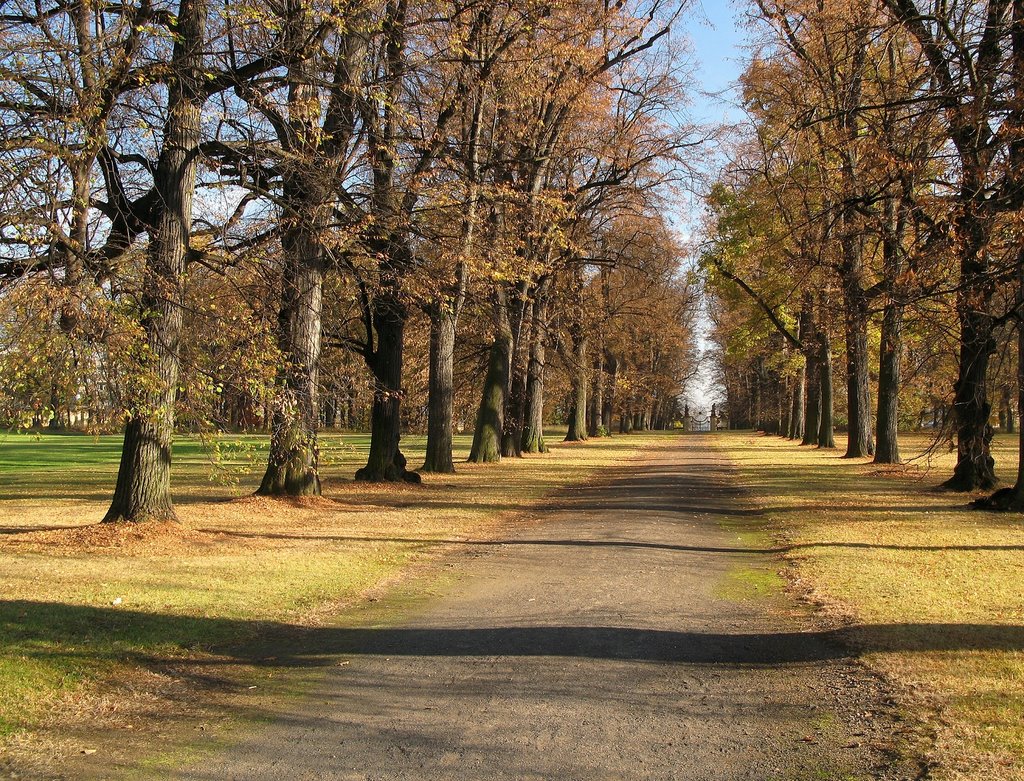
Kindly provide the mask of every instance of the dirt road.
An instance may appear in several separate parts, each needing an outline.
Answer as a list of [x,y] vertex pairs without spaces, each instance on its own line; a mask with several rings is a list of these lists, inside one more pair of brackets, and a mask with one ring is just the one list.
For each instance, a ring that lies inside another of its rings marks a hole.
[[183,781],[342,779],[348,780],[647,779],[725,780],[902,778],[875,746],[891,730],[877,686],[798,603],[775,589],[766,596],[757,594],[780,564],[769,550],[742,543],[731,523],[748,516],[729,471],[703,436],[673,438],[608,474],[600,484],[563,492],[536,525],[459,561],[461,574],[446,594],[395,627],[337,630],[332,651],[348,650],[309,696],[291,704],[289,711],[218,755],[179,772]]

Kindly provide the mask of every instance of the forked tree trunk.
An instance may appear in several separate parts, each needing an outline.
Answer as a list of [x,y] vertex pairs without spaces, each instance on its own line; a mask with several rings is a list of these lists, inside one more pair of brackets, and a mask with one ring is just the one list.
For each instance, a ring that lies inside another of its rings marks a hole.
[[127,424],[114,496],[103,521],[109,522],[177,519],[170,494],[170,474],[175,402],[180,364],[179,349],[182,325],[183,284],[190,234],[193,196],[195,187],[197,150],[200,140],[203,93],[203,57],[207,7],[206,0],[185,0],[180,4],[172,61],[173,79],[168,89],[168,112],[162,149],[153,180],[160,206],[150,237],[139,303],[143,313],[142,322],[150,353],[155,359],[152,369],[154,389],[133,413]]
[[271,426],[271,441],[266,471],[257,494],[271,496],[308,496],[320,494],[318,388],[321,345],[324,262],[323,238],[330,220],[330,173],[321,154],[320,107],[314,64],[306,47],[314,23],[309,8],[300,3],[288,8],[282,35],[290,55],[286,78],[288,89],[288,137],[278,139],[293,153],[285,159],[281,203],[282,248],[284,259],[280,309],[278,319],[278,341],[283,363],[279,370]]

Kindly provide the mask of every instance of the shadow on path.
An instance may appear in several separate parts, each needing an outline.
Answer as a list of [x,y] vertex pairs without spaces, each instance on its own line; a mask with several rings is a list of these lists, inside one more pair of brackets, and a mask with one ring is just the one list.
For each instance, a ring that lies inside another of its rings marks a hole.
[[[435,627],[421,628],[307,628],[282,623],[246,621],[28,601],[0,601],[0,641],[5,645],[15,644],[20,655],[31,658],[87,656],[153,661],[140,647],[171,649],[213,647],[221,657],[198,664],[238,661],[266,666],[318,666],[334,664],[338,654],[371,654],[391,656],[474,656],[519,657],[542,656],[726,665],[780,665],[852,657],[864,652],[901,651],[1024,650],[1024,626],[985,624],[871,624],[824,631],[756,633],[713,633],[604,626],[513,626],[482,628]],[[249,640],[256,635],[268,639],[255,650],[231,642]],[[101,648],[91,644],[103,637]]]

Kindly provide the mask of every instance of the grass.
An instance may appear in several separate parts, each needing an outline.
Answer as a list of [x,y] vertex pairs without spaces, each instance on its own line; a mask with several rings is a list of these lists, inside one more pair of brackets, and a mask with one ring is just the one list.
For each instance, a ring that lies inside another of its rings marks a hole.
[[[738,466],[740,479],[782,541],[799,586],[810,589],[810,596],[852,623],[847,633],[869,664],[893,679],[912,695],[935,734],[934,778],[1024,779],[1024,517],[981,512],[968,509],[970,497],[938,491],[937,486],[951,471],[954,457],[948,453],[919,458],[903,468],[879,468],[864,459],[843,460],[840,452],[801,448],[776,437],[731,432],[713,439]],[[1016,470],[1015,442],[1009,436],[995,440],[996,463],[1004,483],[1012,483]],[[919,456],[930,443],[925,435],[907,435],[901,444],[906,455]]]
[[[249,497],[259,482],[264,444],[259,436],[231,436],[220,442],[212,481],[210,446],[190,437],[176,443],[173,488],[182,524],[136,529],[99,527],[117,470],[119,439],[46,435],[9,435],[0,442],[0,731],[0,750],[22,745],[45,733],[55,739],[68,727],[68,720],[95,716],[96,702],[117,711],[125,680],[151,699],[167,681],[146,683],[140,672],[191,660],[238,656],[230,650],[258,641],[270,626],[314,626],[335,618],[339,608],[395,581],[414,564],[460,541],[485,538],[562,486],[585,481],[602,467],[626,459],[659,435],[640,435],[552,447],[551,454],[489,465],[457,464],[457,475],[427,476],[423,486],[373,486],[351,482],[354,471],[366,461],[367,435],[325,435],[324,498],[288,502]],[[424,440],[412,437],[402,443],[411,464],[422,463]],[[467,456],[469,437],[456,438],[456,459]],[[73,753],[73,745],[46,749]]]

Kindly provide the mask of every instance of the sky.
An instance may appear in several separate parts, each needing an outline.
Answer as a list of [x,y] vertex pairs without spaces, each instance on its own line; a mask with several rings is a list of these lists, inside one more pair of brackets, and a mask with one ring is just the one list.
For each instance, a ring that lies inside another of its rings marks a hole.
[[[732,88],[741,71],[744,54],[742,48],[745,38],[744,31],[737,22],[738,11],[732,0],[699,0],[687,15],[685,28],[691,42],[696,67],[693,76],[695,91],[689,109],[693,120],[702,124],[715,124],[735,122],[739,117]],[[692,414],[700,418],[706,416],[713,402],[724,402],[723,394],[714,386],[707,363],[703,363],[700,374],[686,391]],[[684,237],[692,235],[695,215],[682,213],[673,222]],[[710,324],[705,316],[698,318],[698,345],[701,350],[707,347],[706,331]],[[683,211],[700,208],[697,199],[687,199],[690,203],[681,207]],[[704,159],[714,165],[715,154],[709,152]]]
[[695,119],[702,122],[719,122],[731,115],[728,91],[740,74],[743,52],[744,32],[737,23],[738,11],[735,3],[730,0],[696,0],[696,4],[687,14],[685,28],[691,40],[697,64],[694,80],[699,89],[691,107]]

